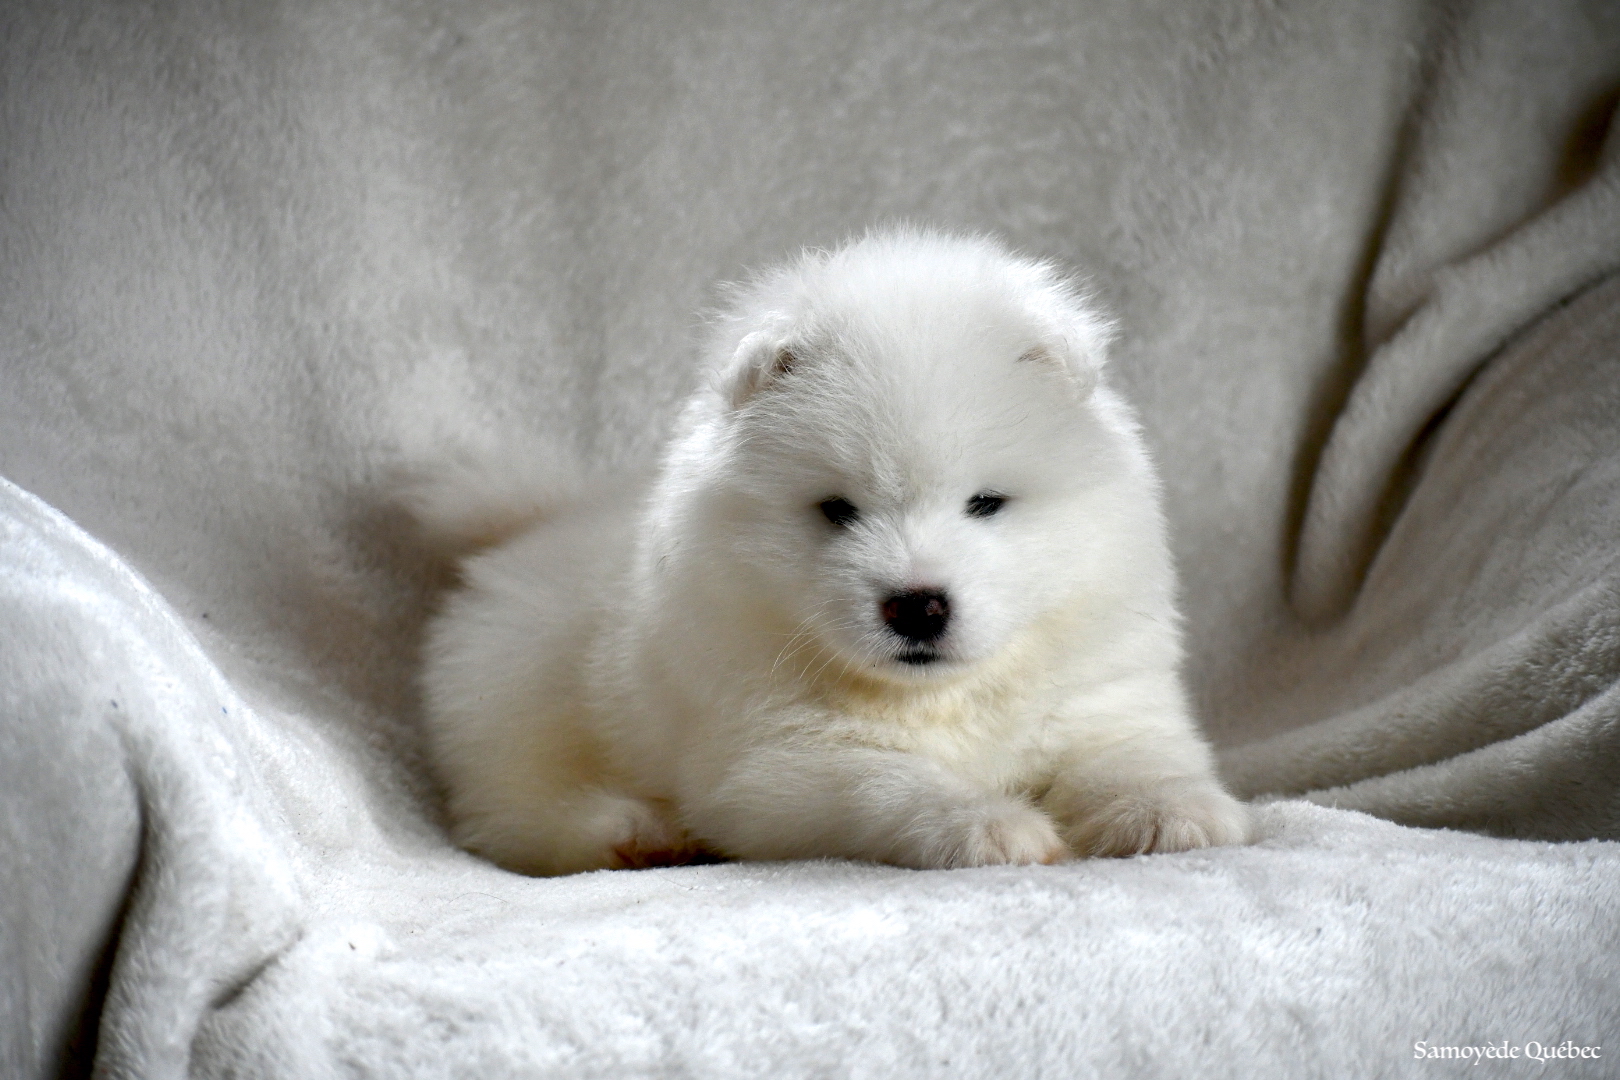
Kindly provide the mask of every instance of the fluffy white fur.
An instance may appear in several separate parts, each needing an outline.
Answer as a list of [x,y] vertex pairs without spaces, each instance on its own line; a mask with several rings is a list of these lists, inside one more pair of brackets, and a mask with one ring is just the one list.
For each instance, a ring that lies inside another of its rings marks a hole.
[[[700,850],[757,859],[844,855],[922,868],[1034,862],[1192,848],[1244,839],[1246,810],[1221,788],[1182,694],[1175,584],[1154,472],[1128,406],[1102,382],[1110,326],[1049,265],[1014,257],[992,241],[897,230],[801,258],[737,290],[708,347],[712,380],[690,400],[649,493],[588,485],[502,545],[466,561],[466,582],[431,629],[425,680],[434,751],[460,842],[506,866],[546,874],[684,860]],[[459,467],[425,492],[422,515],[448,536],[478,537],[524,516],[520,464],[477,475]]]

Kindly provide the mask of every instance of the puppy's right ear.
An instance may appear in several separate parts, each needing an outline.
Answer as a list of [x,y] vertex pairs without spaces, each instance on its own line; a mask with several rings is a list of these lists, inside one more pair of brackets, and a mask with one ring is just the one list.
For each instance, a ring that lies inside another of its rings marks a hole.
[[740,408],[755,396],[781,378],[792,372],[798,360],[792,347],[777,333],[770,331],[754,331],[743,338],[725,371],[723,384],[733,408]]

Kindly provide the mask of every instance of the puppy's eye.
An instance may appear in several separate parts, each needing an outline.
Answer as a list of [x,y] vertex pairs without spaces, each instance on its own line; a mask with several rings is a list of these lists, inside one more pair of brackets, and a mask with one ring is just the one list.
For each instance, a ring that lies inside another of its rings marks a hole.
[[968,500],[966,506],[966,511],[969,516],[977,518],[988,518],[999,512],[1007,501],[1007,497],[999,494],[986,492],[975,495]]
[[819,508],[828,521],[835,526],[846,527],[854,523],[859,518],[859,511],[853,504],[841,497],[832,497],[819,502]]

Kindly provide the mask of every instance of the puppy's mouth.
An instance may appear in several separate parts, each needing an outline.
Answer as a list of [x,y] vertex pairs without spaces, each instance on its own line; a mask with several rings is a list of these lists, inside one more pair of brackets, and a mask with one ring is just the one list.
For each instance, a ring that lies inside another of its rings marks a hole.
[[895,658],[898,662],[911,666],[924,666],[936,663],[942,659],[942,655],[937,649],[927,646],[915,646],[906,649],[896,654]]

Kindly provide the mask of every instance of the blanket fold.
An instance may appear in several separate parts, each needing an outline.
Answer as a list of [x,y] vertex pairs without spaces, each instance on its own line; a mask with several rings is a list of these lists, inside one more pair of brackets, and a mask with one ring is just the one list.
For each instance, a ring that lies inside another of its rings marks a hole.
[[[62,836],[56,857],[73,863],[109,839],[123,839],[122,849],[104,853],[112,881],[86,881],[89,891],[122,916],[97,1059],[103,1075],[183,1076],[201,1012],[227,998],[296,934],[300,901],[250,747],[244,745],[240,725],[248,711],[163,601],[111,554],[36,499],[0,478],[0,609],[5,612],[7,714],[67,718],[80,730],[28,760],[46,763],[64,753],[75,766],[86,756],[74,742],[112,738],[119,764],[115,788],[87,794],[90,806],[116,792],[128,797],[101,804],[103,816],[122,807],[140,824],[105,837]],[[25,850],[45,844],[48,832],[11,835]],[[33,1039],[36,1069],[48,1063],[50,1048]],[[126,905],[120,896],[126,876],[134,889]],[[82,677],[69,683],[59,678],[63,670],[77,670]],[[18,778],[22,790],[37,790],[38,780]]]
[[1367,287],[1361,339],[1370,354],[1322,452],[1303,523],[1292,587],[1293,603],[1309,619],[1319,623],[1343,614],[1392,517],[1407,458],[1427,427],[1491,355],[1540,315],[1620,266],[1620,132],[1612,122],[1620,79],[1620,12],[1594,3],[1563,19],[1523,20],[1502,5],[1476,5],[1453,17],[1436,43],[1432,89],[1416,101],[1411,144],[1395,181],[1394,204]]
[[1620,516],[1620,384],[1613,375],[1620,350],[1620,278],[1612,278],[1554,312],[1495,357],[1459,398],[1428,442],[1417,477],[1347,616],[1317,640],[1326,675],[1354,680],[1358,701],[1318,722],[1222,752],[1226,775],[1242,791],[1292,793],[1413,823],[1563,840],[1620,833]]

